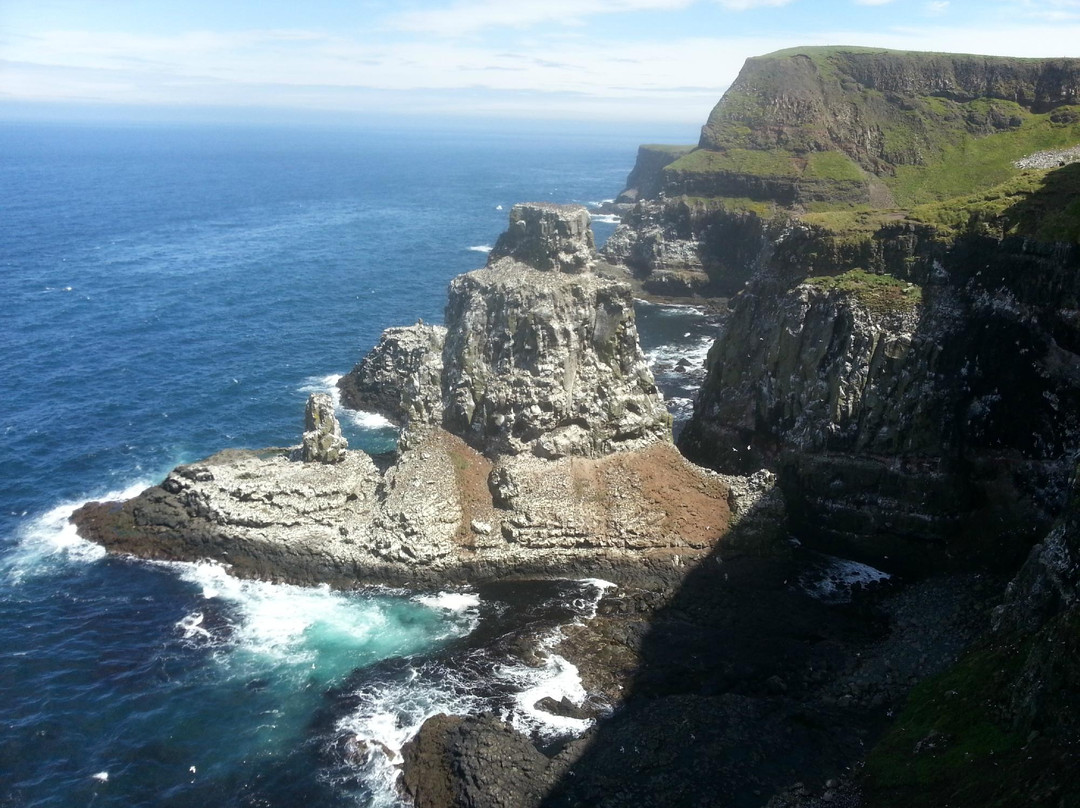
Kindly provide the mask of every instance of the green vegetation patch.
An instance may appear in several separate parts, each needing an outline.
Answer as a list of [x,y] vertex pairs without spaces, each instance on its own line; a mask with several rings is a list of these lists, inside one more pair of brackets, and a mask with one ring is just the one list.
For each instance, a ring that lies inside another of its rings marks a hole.
[[806,158],[806,165],[802,176],[806,179],[814,179],[861,182],[865,179],[864,174],[860,167],[845,154],[835,151],[809,153]]
[[999,237],[1018,235],[1048,242],[1080,242],[1080,162],[1056,169],[1023,172],[996,186],[979,193],[915,207],[909,213],[911,219],[933,225],[949,238],[968,233],[979,233]]
[[[923,154],[924,162],[920,165],[895,165],[895,175],[883,177],[900,206],[908,206],[947,199],[1002,184],[1019,173],[1013,162],[1025,156],[1040,151],[1068,148],[1080,144],[1080,107],[1063,107],[1044,114],[1031,114],[1018,105],[1003,101],[979,99],[963,105],[941,99],[934,99],[935,104],[952,106],[952,116],[942,115],[920,130],[910,129],[902,134],[912,142],[902,146],[894,145],[896,150],[913,149]],[[1005,121],[1006,130],[974,137],[963,131],[959,122],[984,119],[992,123]]]
[[684,195],[670,201],[684,203],[692,212],[704,214],[719,211],[734,213],[752,213],[763,219],[770,219],[777,213],[777,206],[774,202],[757,200],[746,197],[707,197]]
[[816,276],[807,279],[805,283],[826,291],[837,291],[854,296],[863,307],[878,314],[884,314],[910,310],[922,302],[923,294],[921,286],[888,275],[871,273],[859,267],[837,275]]
[[924,799],[931,794],[943,798],[942,805],[987,805],[995,786],[972,775],[977,765],[979,769],[998,758],[1004,765],[1008,755],[1020,747],[1024,741],[995,716],[997,703],[1018,671],[1023,654],[1004,655],[990,649],[971,653],[949,670],[918,685],[912,692],[904,709],[895,724],[869,756],[866,769],[867,781],[878,805],[909,805],[909,800],[919,795]]
[[697,149],[671,163],[664,171],[670,172],[697,173],[726,173],[770,177],[797,178],[801,172],[800,167],[793,153],[782,150],[757,150],[736,148],[724,151],[715,151],[704,149]]
[[695,145],[680,145],[658,144],[644,144],[638,147],[642,151],[652,152],[676,158],[686,154],[697,148]]
[[907,808],[914,805],[960,808],[1011,808],[1022,805],[1072,808],[1080,804],[1080,774],[1075,755],[1077,677],[1072,663],[1080,647],[1080,613],[1073,608],[1055,617],[1036,633],[999,638],[968,653],[948,670],[915,686],[894,724],[867,757],[863,783],[867,804],[883,808]]

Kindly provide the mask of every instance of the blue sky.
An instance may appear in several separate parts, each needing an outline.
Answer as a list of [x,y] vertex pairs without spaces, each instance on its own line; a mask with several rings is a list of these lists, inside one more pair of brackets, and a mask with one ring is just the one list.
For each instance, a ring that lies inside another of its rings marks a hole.
[[133,110],[217,110],[239,118],[271,111],[283,116],[414,114],[608,121],[649,120],[700,124],[749,56],[802,44],[841,44],[1022,56],[1080,56],[1080,0],[348,0],[259,0],[0,0],[0,109],[68,106]]

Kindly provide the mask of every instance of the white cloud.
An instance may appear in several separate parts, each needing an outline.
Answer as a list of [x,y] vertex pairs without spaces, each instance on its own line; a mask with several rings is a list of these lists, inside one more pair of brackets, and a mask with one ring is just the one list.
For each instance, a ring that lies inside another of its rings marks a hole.
[[761,7],[778,7],[788,5],[795,0],[716,0],[720,5],[729,10],[736,11],[744,11]]
[[950,5],[949,0],[933,0],[924,4],[924,11],[931,16],[939,16],[946,13]]
[[641,119],[703,122],[746,58],[797,45],[845,44],[887,48],[1030,56],[1059,56],[1074,53],[1080,34],[1080,24],[1052,24],[1012,18],[1008,27],[919,24],[914,16],[909,27],[886,30],[838,30],[637,40],[632,42],[586,36],[503,39],[488,48],[481,40],[449,40],[438,37],[364,39],[360,33],[273,30],[221,33],[196,31],[164,36],[68,31],[7,38],[0,63],[0,100],[89,100],[119,104],[262,105],[279,108],[376,111],[410,109],[575,118],[634,117]]
[[888,4],[895,1],[893,0],[853,0],[857,5],[872,6],[879,6]]
[[505,0],[460,0],[451,6],[428,11],[411,11],[392,16],[387,22],[389,27],[400,30],[451,37],[469,34],[488,28],[528,28],[539,24],[553,22],[568,25],[580,25],[588,18],[600,15],[640,11],[668,11],[681,9],[691,5],[697,0],[518,0],[512,3]]

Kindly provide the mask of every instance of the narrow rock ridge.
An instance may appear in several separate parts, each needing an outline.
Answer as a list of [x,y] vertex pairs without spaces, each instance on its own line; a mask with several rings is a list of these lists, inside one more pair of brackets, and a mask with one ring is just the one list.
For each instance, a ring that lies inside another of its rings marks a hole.
[[778,496],[772,483],[723,477],[687,462],[670,442],[670,420],[639,346],[629,286],[597,276],[571,255],[593,255],[588,219],[575,207],[525,205],[514,208],[511,228],[521,230],[516,257],[504,256],[451,282],[445,328],[421,324],[388,330],[375,348],[341,383],[343,402],[384,414],[404,425],[398,460],[382,473],[364,453],[345,448],[328,394],[309,398],[302,448],[252,452],[228,451],[172,471],[165,481],[125,503],[91,503],[73,516],[81,533],[116,552],[179,560],[215,559],[239,575],[302,583],[424,585],[486,580],[510,575],[595,574],[616,578],[652,567],[672,570],[715,550],[736,522],[745,523],[742,542],[768,541],[778,529]]

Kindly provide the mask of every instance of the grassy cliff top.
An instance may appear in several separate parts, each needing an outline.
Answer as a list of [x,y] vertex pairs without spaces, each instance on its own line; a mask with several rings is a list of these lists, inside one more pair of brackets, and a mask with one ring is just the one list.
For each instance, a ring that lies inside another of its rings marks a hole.
[[[1032,59],[838,46],[792,48],[749,59],[704,126],[698,148],[676,158],[663,169],[672,187],[707,188],[709,176],[747,178],[744,184],[764,202],[780,181],[797,208],[815,212],[852,211],[852,183],[864,183],[864,210],[890,211],[893,218],[929,205],[972,204],[974,198],[998,188],[998,199],[1031,194],[1033,170],[1017,168],[1016,161],[1033,153],[1080,146],[1080,59]],[[1053,196],[1068,203],[1073,174],[1056,180]],[[955,228],[956,224],[944,210],[922,212],[918,220],[930,217]],[[1028,221],[1019,226],[1031,229],[1035,223]],[[837,192],[830,197],[830,182]]]

